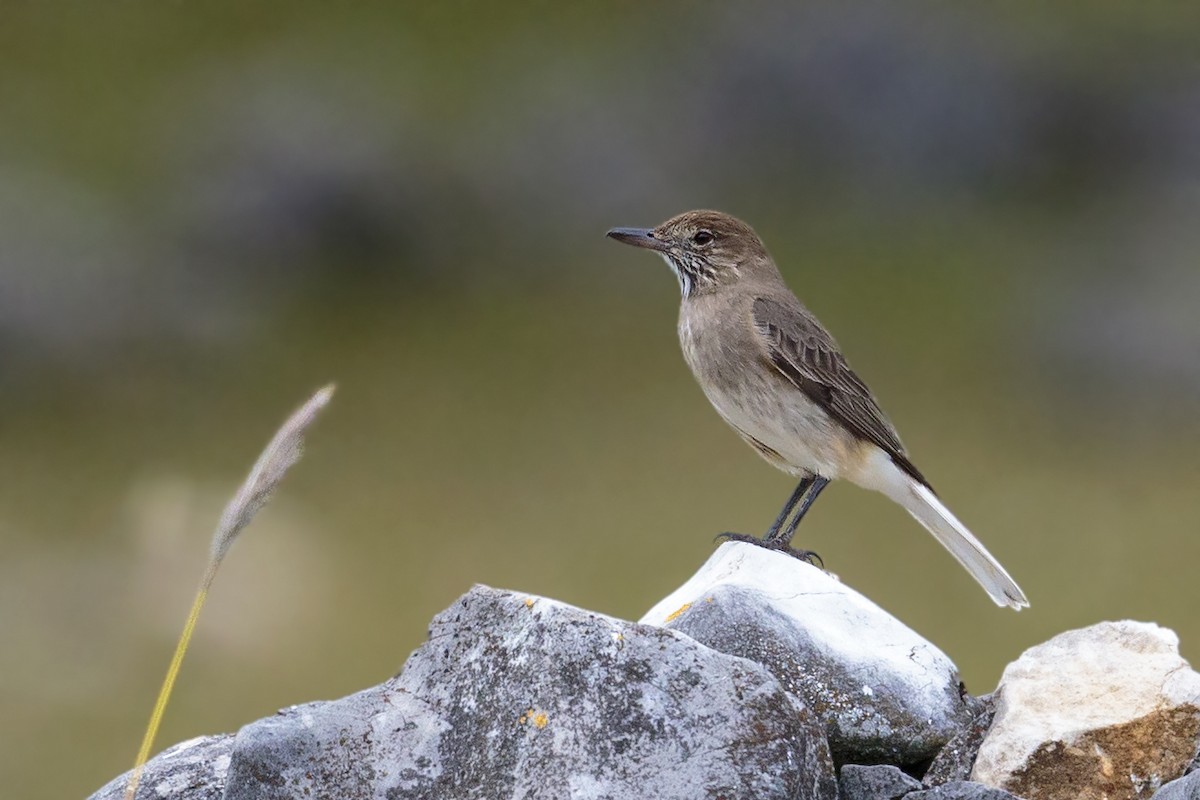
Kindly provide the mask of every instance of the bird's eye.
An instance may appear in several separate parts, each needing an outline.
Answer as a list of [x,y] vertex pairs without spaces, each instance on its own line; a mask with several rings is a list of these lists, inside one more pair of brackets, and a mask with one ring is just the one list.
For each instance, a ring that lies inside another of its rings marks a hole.
[[714,236],[710,231],[702,230],[693,235],[692,240],[697,246],[703,246],[710,243],[714,240]]

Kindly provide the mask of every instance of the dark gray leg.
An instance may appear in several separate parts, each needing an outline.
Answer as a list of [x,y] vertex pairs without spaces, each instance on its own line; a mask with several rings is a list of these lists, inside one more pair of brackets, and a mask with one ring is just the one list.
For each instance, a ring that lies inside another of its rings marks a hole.
[[817,497],[830,481],[823,477],[817,476],[810,480],[811,485],[799,506],[794,517],[783,533],[773,537],[769,533],[765,540],[779,545],[781,549],[790,549],[790,543],[800,522]]
[[[792,549],[789,545],[799,523],[820,492],[828,485],[829,480],[819,476],[811,476],[801,480],[788,499],[775,521],[761,539],[744,534],[732,533],[723,533],[716,537],[716,541],[740,541],[759,545],[770,549],[782,551],[813,564],[823,564],[823,560],[813,551]],[[796,513],[787,528],[781,531],[785,522],[795,508]]]
[[805,477],[798,484],[788,499],[777,517],[763,537],[763,541],[771,541],[777,538],[783,525],[797,504],[814,481],[814,477]]

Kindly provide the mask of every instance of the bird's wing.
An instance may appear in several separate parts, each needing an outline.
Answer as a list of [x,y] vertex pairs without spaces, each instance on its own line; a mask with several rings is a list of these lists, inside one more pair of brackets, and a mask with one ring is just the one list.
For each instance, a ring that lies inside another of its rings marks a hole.
[[867,387],[850,368],[830,334],[803,307],[761,297],[753,303],[753,321],[764,341],[768,359],[777,370],[836,420],[861,439],[871,442],[885,451],[900,468],[924,485],[929,484],[907,457],[898,435]]

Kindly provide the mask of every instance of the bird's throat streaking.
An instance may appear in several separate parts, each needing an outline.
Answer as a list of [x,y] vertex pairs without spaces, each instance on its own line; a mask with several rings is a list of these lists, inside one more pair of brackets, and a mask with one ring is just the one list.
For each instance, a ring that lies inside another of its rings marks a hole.
[[666,253],[662,252],[660,255],[677,279],[679,284],[682,298],[686,299],[691,296],[695,283],[688,274]]

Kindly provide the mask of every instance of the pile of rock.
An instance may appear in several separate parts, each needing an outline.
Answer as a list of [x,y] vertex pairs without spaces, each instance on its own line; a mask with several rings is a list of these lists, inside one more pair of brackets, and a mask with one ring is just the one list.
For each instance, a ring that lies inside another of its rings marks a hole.
[[[273,798],[552,799],[894,800],[1155,798],[1165,800],[1200,797],[1200,772],[1184,777],[1200,743],[1200,677],[1179,657],[1173,633],[1141,622],[1106,623],[1060,635],[1010,664],[995,695],[977,699],[966,693],[949,658],[874,604],[808,564],[743,543],[727,543],[687,584],[634,624],[545,599],[476,586],[433,621],[428,639],[394,679],[341,700],[293,707],[228,734],[178,744],[149,762],[138,798],[265,800]],[[125,775],[93,794],[97,800],[122,797]]]

